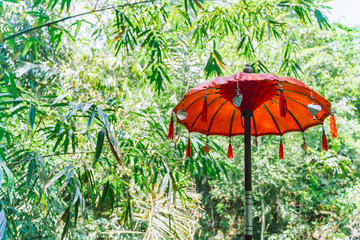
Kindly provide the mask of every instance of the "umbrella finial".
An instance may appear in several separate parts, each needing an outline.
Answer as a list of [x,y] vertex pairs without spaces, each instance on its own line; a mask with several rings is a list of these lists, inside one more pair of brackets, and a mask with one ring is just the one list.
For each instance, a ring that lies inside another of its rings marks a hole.
[[250,64],[248,62],[247,64],[246,62],[245,67],[243,70],[244,73],[253,73],[253,69],[252,69]]

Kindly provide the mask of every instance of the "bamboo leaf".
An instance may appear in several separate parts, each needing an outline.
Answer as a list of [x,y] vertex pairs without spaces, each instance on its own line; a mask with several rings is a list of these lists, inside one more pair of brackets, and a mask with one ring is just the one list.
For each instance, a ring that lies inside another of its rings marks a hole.
[[122,225],[124,225],[125,221],[126,222],[129,215],[130,205],[130,198],[129,198],[123,208],[123,211],[121,216],[120,223]]
[[74,38],[76,38],[78,34],[82,24],[82,21],[80,20],[78,20],[76,25],[76,29],[74,34]]
[[63,185],[60,188],[58,192],[57,197],[59,197],[61,193],[68,184],[70,181],[73,176],[74,178],[75,173],[74,175],[74,170],[71,170],[67,175]]
[[42,1],[43,0],[36,0],[33,5],[32,8],[34,8],[38,6]]
[[0,190],[2,187],[3,175],[3,171],[1,167],[0,168]]
[[85,114],[93,105],[89,103],[86,103],[84,106],[82,111],[81,114]]
[[169,186],[169,182],[170,178],[169,173],[166,173],[164,178],[163,179],[162,183],[159,189],[160,196],[161,195],[163,195],[165,191],[165,189]]
[[22,53],[22,57],[24,57],[30,49],[33,43],[34,42],[32,42],[28,40],[28,42],[27,40],[23,48]]
[[11,115],[10,113],[7,118],[10,118],[15,115],[20,114],[20,113],[28,108],[27,106],[23,106],[21,107],[17,107],[12,113],[11,111]]
[[71,35],[67,30],[63,30],[68,40],[68,41],[72,44],[76,43],[74,41],[73,35],[72,37]]
[[33,160],[31,160],[29,164],[29,166],[27,176],[26,185],[28,191],[31,181],[32,177],[35,164],[35,161]]
[[81,195],[81,193],[78,186],[76,186],[75,195],[73,198],[72,204],[70,205],[74,205],[78,200]]
[[82,133],[82,134],[86,134],[90,128],[93,122],[93,120],[95,116],[96,112],[96,108],[94,108],[91,115],[90,116],[88,120],[87,127],[85,131],[83,132]]
[[62,225],[64,225],[62,224],[66,221],[70,214],[71,207],[68,207],[62,215],[56,224],[56,228],[60,227]]
[[66,234],[70,228],[70,222],[71,224],[70,219],[71,219],[70,216],[70,212],[71,214],[70,209],[72,207],[68,207],[68,208],[65,212],[61,219],[63,220],[61,221],[65,221],[65,225],[63,231],[61,235],[61,240],[66,236]]
[[4,239],[6,227],[6,219],[4,210],[2,209],[0,212],[0,239]]
[[68,0],[66,1],[67,11],[69,11],[71,3],[71,0]]
[[84,104],[82,103],[80,103],[74,107],[65,117],[65,119],[69,118],[74,115],[81,109]]
[[220,66],[222,68],[226,71],[221,55],[215,50],[214,49],[213,55],[215,59]]
[[62,0],[61,5],[61,12],[64,8],[67,0]]
[[120,32],[120,24],[119,15],[119,11],[120,10],[116,9],[115,10],[116,24],[118,32]]
[[[10,74],[9,77],[10,82],[11,86],[11,89],[10,89],[12,93],[15,97],[18,97],[18,89],[14,78],[14,74]],[[7,76],[6,74],[5,76]]]
[[77,225],[78,214],[79,212],[78,209],[79,211],[80,199],[76,202],[75,207],[75,214],[74,212],[75,217],[74,221],[75,225],[75,229]]
[[50,106],[54,105],[61,101],[62,100],[67,97],[67,94],[63,94],[65,95],[59,95]]
[[64,129],[62,129],[60,134],[59,132],[59,136],[52,150],[54,152],[56,152],[56,150],[58,146],[61,142],[65,134]]
[[122,160],[122,156],[119,150],[117,143],[115,139],[110,133],[107,129],[106,132],[107,139],[110,147],[110,149],[118,163],[121,165],[123,165]]
[[41,201],[44,207],[46,214],[47,217],[49,213],[47,205],[45,198],[45,196],[43,193],[41,196]]
[[55,181],[59,179],[62,176],[68,171],[74,167],[71,165],[70,165],[66,167],[59,172],[48,182],[46,184],[44,187],[44,189],[46,189],[51,186],[51,185],[55,183]]
[[34,42],[33,47],[35,58],[35,60],[38,61],[38,51],[36,43],[35,44]]
[[243,36],[239,43],[238,48],[237,46],[237,51],[240,51],[242,48],[245,41],[247,37],[246,35],[244,36]]
[[3,170],[4,169],[7,176],[8,182],[8,190],[10,202],[11,204],[14,196],[14,190],[15,192],[14,185],[14,179],[13,174],[3,161],[0,161],[0,168],[1,166]]
[[70,131],[72,131],[71,129],[67,134],[63,135],[65,136],[65,139],[63,144],[64,150],[64,154],[68,153],[67,152],[70,141],[71,135],[70,136]]
[[99,131],[97,139],[96,149],[95,156],[93,162],[93,167],[94,167],[98,160],[101,154],[103,147],[104,139],[105,135],[105,131],[104,130],[100,130],[102,131]]
[[109,191],[110,186],[110,182],[108,180],[105,184],[103,191],[103,192],[97,206],[97,210],[100,210],[101,207],[104,203],[107,198]]
[[105,113],[104,113],[102,109],[98,106],[97,109],[99,118],[101,119],[99,120],[103,120],[104,116]]
[[33,130],[34,123],[35,121],[35,117],[36,109],[33,103],[30,103],[29,116],[30,125]]

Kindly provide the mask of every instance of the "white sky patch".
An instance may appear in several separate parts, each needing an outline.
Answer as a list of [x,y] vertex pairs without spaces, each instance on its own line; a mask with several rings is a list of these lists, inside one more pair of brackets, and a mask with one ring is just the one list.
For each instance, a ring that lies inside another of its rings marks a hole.
[[331,22],[339,22],[347,26],[348,26],[352,27],[356,25],[360,25],[360,11],[359,13],[360,5],[360,0],[335,0],[325,4],[331,7],[333,8],[331,9],[329,14],[327,14],[328,17]]

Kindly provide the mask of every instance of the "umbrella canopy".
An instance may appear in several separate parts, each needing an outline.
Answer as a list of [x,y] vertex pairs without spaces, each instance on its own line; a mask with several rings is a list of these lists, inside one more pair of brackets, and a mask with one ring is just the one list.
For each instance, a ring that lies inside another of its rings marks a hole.
[[[177,122],[185,126],[189,132],[197,132],[207,135],[214,135],[229,136],[244,135],[245,149],[244,153],[245,173],[245,240],[252,240],[252,195],[251,172],[251,136],[274,135],[282,135],[288,132],[299,131],[304,133],[310,127],[322,124],[331,113],[331,105],[327,100],[300,81],[290,77],[280,77],[270,74],[252,74],[252,70],[248,64],[242,72],[229,76],[216,78],[212,81],[199,84],[189,91],[173,110],[176,116]],[[330,122],[332,136],[337,137],[337,132],[335,119],[332,115]],[[323,129],[322,146],[324,151],[329,149],[324,128]],[[173,139],[174,135],[173,117],[172,116],[169,129],[169,138]],[[190,133],[185,156],[191,157]],[[233,158],[231,138],[229,138],[228,158]],[[283,158],[283,143],[281,138],[278,157]],[[304,138],[303,148],[306,152],[307,145]],[[204,146],[205,153],[210,150],[208,146]]]
[[[209,82],[202,83],[196,86],[189,91],[173,110],[175,114],[181,111],[187,112],[187,117],[183,119],[177,115],[177,121],[185,126],[189,132],[198,132],[207,135],[211,135],[232,136],[244,134],[244,124],[241,115],[241,111],[248,110],[254,113],[251,123],[251,135],[255,136],[270,135],[282,135],[287,132],[298,131],[303,132],[307,129],[313,126],[322,124],[326,117],[331,114],[331,104],[323,97],[298,80],[290,77],[280,77],[270,74],[254,74],[241,72],[230,76],[219,77]],[[282,118],[280,105],[281,99],[281,92],[283,92],[287,107],[287,113]],[[237,93],[237,89],[242,98],[240,106],[235,106],[233,100]],[[206,121],[202,120],[202,116],[204,108],[204,102],[206,102],[206,110],[207,112]],[[313,115],[309,112],[309,107],[313,107],[313,109],[321,109],[317,114]]]

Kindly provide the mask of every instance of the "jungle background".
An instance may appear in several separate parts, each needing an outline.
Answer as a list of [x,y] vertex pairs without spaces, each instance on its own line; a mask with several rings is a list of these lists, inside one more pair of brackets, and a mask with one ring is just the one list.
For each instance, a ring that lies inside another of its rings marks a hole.
[[256,0],[222,1],[178,0],[171,1],[71,0],[0,0],[0,239],[242,239],[244,227],[243,178],[243,136],[233,137],[234,159],[226,159],[227,138],[210,136],[211,153],[207,154],[202,150],[205,140],[204,136],[191,133],[193,156],[185,158],[188,132],[178,125],[179,143],[166,139],[172,108],[191,87],[212,78],[241,71],[246,63],[251,63],[255,72],[268,72],[283,76],[296,77],[328,99],[332,104],[338,127],[338,138],[330,138],[328,118],[325,122],[330,151],[321,151],[321,127],[310,128],[305,134],[309,148],[306,154],[301,148],[302,133],[289,133],[284,136],[285,159],[278,160],[279,137],[270,136],[253,138],[254,239],[359,239],[360,235],[360,77],[360,28],[329,23],[326,16],[327,0]]

